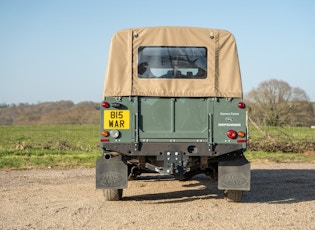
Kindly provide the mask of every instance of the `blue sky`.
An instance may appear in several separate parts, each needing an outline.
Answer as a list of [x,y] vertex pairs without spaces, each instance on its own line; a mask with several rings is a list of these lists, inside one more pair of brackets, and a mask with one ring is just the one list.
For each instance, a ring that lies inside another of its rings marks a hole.
[[233,33],[236,39],[238,47],[244,93],[248,92],[262,82],[274,78],[288,82],[293,87],[300,87],[307,93],[311,100],[315,102],[315,1],[311,0],[263,1],[250,1],[174,0],[147,1],[143,0],[132,1],[126,0],[114,1],[46,0],[0,0],[0,103],[36,103],[49,101],[70,100],[75,102],[88,101],[100,102],[102,98],[104,76],[106,68],[108,51],[112,34],[121,29],[138,27],[159,26],[187,26],[213,28],[227,30]]

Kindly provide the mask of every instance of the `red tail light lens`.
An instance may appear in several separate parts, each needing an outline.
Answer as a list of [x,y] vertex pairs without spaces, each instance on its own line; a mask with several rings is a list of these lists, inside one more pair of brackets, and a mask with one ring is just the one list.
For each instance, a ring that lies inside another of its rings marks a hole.
[[109,103],[104,101],[103,103],[102,101],[102,107],[107,108],[111,107],[110,106],[110,104]]
[[240,109],[244,109],[246,106],[244,102],[240,102],[239,101],[238,106]]
[[233,130],[229,130],[227,133],[227,137],[231,139],[233,139],[237,138],[237,132]]

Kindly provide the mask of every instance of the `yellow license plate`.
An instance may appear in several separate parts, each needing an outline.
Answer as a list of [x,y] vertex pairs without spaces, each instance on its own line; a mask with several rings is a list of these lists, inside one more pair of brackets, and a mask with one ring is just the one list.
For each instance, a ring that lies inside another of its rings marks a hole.
[[128,110],[105,110],[104,113],[104,129],[129,129],[130,125],[130,111]]

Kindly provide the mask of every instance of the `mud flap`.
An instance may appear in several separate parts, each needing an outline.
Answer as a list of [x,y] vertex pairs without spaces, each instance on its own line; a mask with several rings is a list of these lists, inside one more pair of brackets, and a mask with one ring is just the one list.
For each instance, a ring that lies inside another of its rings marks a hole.
[[248,162],[246,158],[242,158],[236,160],[219,162],[218,169],[218,189],[223,190],[236,190],[249,191],[250,189],[250,162]]
[[104,155],[97,160],[96,165],[96,188],[99,189],[120,189],[127,188],[128,186],[128,181],[127,177],[128,172],[127,165],[121,158],[121,156],[112,157],[108,159],[106,159]]

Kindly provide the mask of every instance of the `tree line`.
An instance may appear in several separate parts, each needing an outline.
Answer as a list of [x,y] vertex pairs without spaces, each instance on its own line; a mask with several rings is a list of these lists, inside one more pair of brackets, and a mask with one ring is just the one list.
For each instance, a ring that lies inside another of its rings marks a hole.
[[91,102],[87,101],[85,102],[81,102],[76,104],[71,101],[58,101],[56,102],[47,102],[35,104],[21,103],[17,105],[13,104],[12,105],[2,104],[0,106],[0,125],[30,125],[53,124],[99,124],[99,103]]
[[[271,79],[271,80],[263,82],[246,94],[244,98],[250,118],[258,124],[265,126],[310,126],[315,125],[315,115],[314,117],[315,104],[310,101],[305,91],[299,88],[292,87],[287,83],[281,80]],[[87,101],[76,104],[71,101],[60,101],[56,102],[48,102],[33,104],[21,103],[17,105],[14,104],[10,105],[4,103],[0,104],[0,125],[24,125],[55,124],[99,124],[99,103],[91,102]]]
[[260,83],[257,88],[252,89],[245,97],[245,100],[250,118],[260,125],[269,126],[310,126],[315,125],[315,118],[314,113],[315,107],[314,103],[310,102],[309,98],[305,92],[305,91],[297,87],[292,87],[286,82],[280,80],[272,79],[271,80]]

